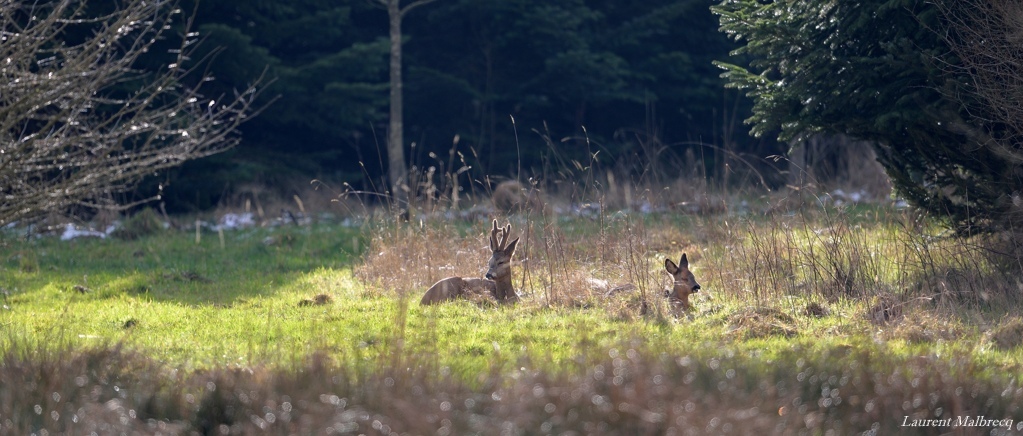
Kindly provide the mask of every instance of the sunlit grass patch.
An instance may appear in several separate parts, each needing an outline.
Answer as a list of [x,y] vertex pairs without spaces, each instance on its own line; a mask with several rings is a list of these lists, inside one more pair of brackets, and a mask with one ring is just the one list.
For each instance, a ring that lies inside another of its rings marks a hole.
[[[432,282],[449,275],[479,277],[488,256],[485,221],[429,221],[352,229],[334,225],[243,230],[195,243],[194,235],[170,231],[126,241],[7,241],[20,255],[0,259],[5,308],[0,310],[1,348],[42,360],[51,352],[63,359],[153,359],[189,379],[179,391],[153,393],[168,405],[161,422],[195,430],[209,423],[250,430],[250,415],[193,411],[219,404],[250,412],[268,407],[282,421],[282,403],[291,402],[292,417],[331,426],[349,409],[343,425],[371,426],[375,420],[392,428],[471,431],[501,430],[498,417],[524,429],[547,425],[553,431],[661,433],[689,428],[773,431],[864,431],[876,423],[890,430],[900,413],[927,414],[958,401],[955,386],[970,385],[997,399],[989,408],[967,409],[1002,414],[1017,404],[1014,396],[998,397],[991,389],[1020,368],[1021,347],[1012,341],[1019,320],[1003,314],[1015,307],[1005,288],[990,287],[991,300],[962,298],[963,282],[998,267],[980,256],[971,260],[977,267],[941,255],[970,252],[971,246],[943,239],[907,239],[894,223],[835,217],[825,241],[804,216],[778,219],[624,214],[594,219],[530,221],[516,215],[507,219],[523,242],[513,264],[513,282],[523,299],[513,306],[462,300],[420,307],[419,299]],[[692,296],[692,311],[675,311],[661,292],[670,283],[663,261],[686,252],[702,289]],[[431,409],[396,417],[386,412],[403,400]],[[634,285],[615,292],[592,287],[596,281]],[[20,265],[23,257],[34,257],[39,267],[26,272]],[[874,273],[898,262],[903,270]],[[874,260],[850,263],[856,253]],[[397,390],[421,393],[410,400]],[[954,277],[933,272],[964,271]],[[130,371],[151,371],[142,363]],[[119,374],[134,384],[135,375]]]
[[[120,341],[181,365],[245,364],[282,358],[293,359],[312,349],[303,336],[309,331],[309,319],[291,315],[304,295],[328,294],[351,295],[350,274],[333,268],[351,264],[351,253],[333,249],[337,239],[346,240],[357,236],[351,230],[333,227],[283,229],[278,231],[250,230],[228,234],[222,248],[217,238],[209,238],[198,244],[187,234],[169,232],[127,241],[79,240],[65,242],[47,239],[7,242],[37,254],[40,270],[29,273],[4,265],[3,272],[8,309],[0,313],[8,335],[61,337],[63,342],[85,345],[101,340]],[[281,234],[296,241],[290,246],[269,246],[265,238]]]

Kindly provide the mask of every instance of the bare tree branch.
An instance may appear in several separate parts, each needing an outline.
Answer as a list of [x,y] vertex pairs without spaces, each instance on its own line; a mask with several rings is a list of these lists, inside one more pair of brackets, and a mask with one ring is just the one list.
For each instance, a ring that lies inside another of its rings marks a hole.
[[200,92],[204,77],[194,86],[186,86],[182,80],[205,66],[189,59],[196,46],[196,34],[190,32],[190,20],[179,45],[170,51],[174,59],[154,74],[138,70],[138,60],[163,40],[180,12],[172,3],[141,0],[126,0],[110,15],[86,17],[83,1],[67,0],[42,3],[14,0],[0,6],[0,101],[0,225],[78,206],[95,207],[115,193],[131,190],[143,177],[185,161],[225,151],[238,143],[237,126],[258,111],[253,104],[259,92],[255,84],[234,96],[207,97]]
[[1023,144],[1023,4],[1016,0],[943,0],[936,3],[949,25],[945,38],[962,64],[961,69],[972,79],[967,90],[979,98],[980,104],[965,101],[972,115],[979,120],[999,125],[990,134],[999,145],[995,148],[1001,156],[1018,165],[1023,163],[1023,154],[1020,149]]
[[1023,171],[1023,4],[1018,0],[940,0],[935,3],[947,24],[942,35],[960,64],[947,67],[954,77],[966,77],[956,82],[954,98],[962,103],[971,118],[970,122],[953,123],[947,127],[960,132],[996,158],[983,163],[994,175],[995,183],[988,184],[988,189],[973,183],[973,199],[979,198],[998,212],[998,224],[1004,229],[1017,229],[1023,218],[1023,194],[1020,190],[1020,175]]

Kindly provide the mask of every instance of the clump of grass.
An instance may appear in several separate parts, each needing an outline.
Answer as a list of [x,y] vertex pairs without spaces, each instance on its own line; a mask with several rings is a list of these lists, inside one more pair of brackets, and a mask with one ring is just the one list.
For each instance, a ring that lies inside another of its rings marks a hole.
[[729,251],[722,254],[732,280],[740,284],[760,304],[787,295],[801,295],[829,301],[845,298],[868,298],[884,286],[884,281],[892,278],[891,269],[882,261],[892,254],[891,244],[885,240],[884,225],[875,223],[876,227],[858,224],[850,210],[809,208],[799,215],[785,216],[772,215],[763,219],[751,218],[740,221],[740,225],[726,227]]
[[915,344],[928,344],[942,342],[960,341],[970,337],[968,330],[958,318],[952,313],[943,313],[921,307],[914,307],[905,310],[901,319],[884,328],[877,330],[879,336],[885,339],[900,339]]
[[889,294],[883,294],[873,297],[864,314],[864,317],[874,324],[881,325],[900,322],[903,318],[903,310],[905,303],[901,301]]
[[531,187],[527,187],[515,180],[510,180],[499,183],[494,189],[491,195],[491,200],[495,208],[502,213],[506,215],[516,213],[529,213],[535,216],[549,212],[547,204],[543,199],[540,192],[535,186]]
[[0,424],[0,432],[18,434],[38,433],[45,428],[57,433],[80,432],[115,433],[131,429],[144,430],[151,425],[149,432],[157,431],[159,427],[171,432],[182,431],[188,426],[182,420],[188,413],[189,405],[182,390],[184,374],[117,345],[101,345],[76,351],[66,350],[41,350],[24,343],[7,343],[0,361],[0,383],[7,388],[0,395],[0,412],[5,418]]
[[832,313],[827,307],[817,302],[810,302],[804,307],[803,314],[808,317],[817,318],[823,318],[828,316]]
[[650,195],[647,201],[653,200],[653,204],[662,203],[667,205],[670,209],[681,213],[708,216],[727,214],[729,210],[729,197],[720,192],[716,192],[708,187],[706,180],[702,179],[679,178],[661,185],[650,185],[639,192],[657,193],[654,195]]
[[[721,282],[734,283],[737,289],[762,305],[787,295],[810,297],[818,301],[833,302],[842,299],[872,300],[876,296],[889,295],[905,301],[920,298],[933,299],[942,309],[953,311],[959,307],[975,307],[1018,303],[1019,262],[1010,262],[1013,252],[1001,238],[989,236],[955,237],[945,234],[940,226],[909,211],[882,206],[822,206],[822,199],[818,204],[808,203],[791,215],[751,216],[733,221],[725,220],[711,246],[716,248],[713,258],[722,272]],[[878,308],[878,318],[882,323],[898,318],[897,307]]]
[[646,319],[660,315],[662,316],[670,311],[662,305],[658,305],[659,301],[642,299],[636,292],[626,295],[620,295],[609,297],[600,303],[609,319],[618,322],[631,322]]
[[[639,269],[632,269],[645,250],[638,246],[645,242],[635,236],[634,229],[623,223],[617,228],[621,233],[610,234],[606,229],[600,229],[599,237],[590,233],[595,227],[579,222],[587,231],[570,227],[544,216],[539,219],[524,246],[523,256],[531,260],[524,270],[523,285],[538,297],[538,302],[550,307],[581,307],[615,300],[602,298],[615,289],[632,289],[641,297],[645,296],[644,284],[649,281],[645,265]],[[632,251],[625,251],[628,244],[632,244]]]
[[325,305],[330,303],[334,300],[330,295],[326,294],[318,294],[311,299],[303,299],[299,301],[298,306],[300,307]]
[[1018,316],[1012,316],[1000,321],[997,326],[988,331],[986,335],[988,339],[993,345],[1002,350],[1009,350],[1023,345],[1023,319]]
[[144,208],[122,222],[120,226],[111,233],[111,236],[123,240],[133,240],[154,235],[165,230],[164,223],[160,216],[152,208]]
[[799,331],[794,318],[777,309],[769,307],[757,307],[736,312],[728,316],[728,330],[731,335],[744,339],[756,339],[776,336],[791,337],[797,335]]
[[488,245],[489,229],[482,225],[473,226],[473,231],[462,234],[452,225],[434,225],[419,227],[407,225],[389,225],[377,227],[369,242],[370,246],[361,265],[354,267],[355,276],[373,287],[399,296],[418,299],[427,288],[440,279],[453,276],[482,278],[486,268],[486,263],[491,254]]
[[165,280],[170,280],[182,282],[188,282],[211,283],[214,281],[194,271],[177,271],[175,272],[170,272],[164,273],[160,276]]

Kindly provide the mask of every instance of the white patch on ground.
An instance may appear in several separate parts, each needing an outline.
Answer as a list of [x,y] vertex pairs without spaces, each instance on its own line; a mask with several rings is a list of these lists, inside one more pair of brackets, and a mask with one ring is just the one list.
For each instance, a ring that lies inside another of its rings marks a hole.
[[63,241],[71,240],[76,238],[85,237],[91,237],[106,238],[116,227],[112,225],[107,227],[106,232],[102,232],[90,229],[79,229],[74,224],[66,224],[65,228],[60,238]]
[[253,213],[247,212],[245,213],[226,213],[218,220],[218,224],[214,226],[214,230],[225,230],[245,228],[255,226],[256,224]]

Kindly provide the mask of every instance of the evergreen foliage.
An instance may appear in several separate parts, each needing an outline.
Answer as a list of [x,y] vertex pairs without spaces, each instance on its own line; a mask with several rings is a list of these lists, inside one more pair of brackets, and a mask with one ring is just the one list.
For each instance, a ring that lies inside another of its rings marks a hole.
[[[588,163],[595,152],[599,164],[609,166],[655,148],[668,155],[681,154],[702,142],[741,150],[764,143],[741,135],[731,138],[725,123],[735,112],[747,110],[733,91],[725,90],[711,61],[725,57],[736,46],[716,30],[716,21],[703,0],[657,0],[638,4],[618,0],[549,2],[537,0],[466,1],[441,0],[404,17],[404,121],[408,163],[422,167],[438,164],[431,155],[449,157],[453,138],[460,137],[455,149],[465,157],[475,177],[484,174],[514,177],[520,161],[526,177],[552,158]],[[217,84],[228,90],[248,82],[266,68],[275,80],[264,95],[277,99],[256,122],[246,125],[240,151],[220,159],[251,161],[244,166],[233,162],[192,164],[183,174],[207,174],[214,165],[226,173],[254,164],[263,168],[264,184],[288,167],[320,167],[304,177],[340,178],[359,188],[375,189],[386,172],[386,156],[382,154],[388,122],[387,15],[373,1],[269,0],[220,0],[199,2],[195,15],[206,47],[219,50],[210,68]],[[185,190],[180,200],[194,197],[207,181],[186,186],[180,174],[166,191]],[[757,151],[762,157],[777,152],[772,149]],[[643,158],[651,161],[669,161],[664,156]],[[253,177],[237,171],[235,179]]]
[[[1020,207],[1014,205],[1023,182],[1018,176],[1018,147],[992,140],[991,132],[999,130],[999,122],[974,110],[985,105],[978,98],[968,72],[960,67],[960,57],[950,48],[948,9],[943,10],[934,3],[914,0],[823,1],[795,0],[764,2],[753,0],[725,0],[712,9],[720,16],[721,30],[745,44],[734,53],[748,57],[749,67],[719,62],[731,87],[742,89],[754,100],[753,115],[747,120],[756,136],[778,133],[782,141],[797,141],[818,133],[841,133],[876,142],[877,153],[900,195],[934,215],[947,217],[949,225],[960,232],[994,231],[1011,227]],[[940,2],[955,10],[956,2]]]
[[[512,168],[499,166],[522,159],[527,167],[538,163],[551,153],[585,162],[599,149],[598,160],[612,164],[615,159],[640,153],[639,141],[666,145],[669,152],[679,152],[691,147],[693,142],[720,144],[722,105],[731,105],[711,62],[725,56],[734,46],[714,30],[716,25],[705,2],[692,0],[657,0],[639,4],[619,1],[570,1],[553,3],[535,0],[484,2],[445,0],[431,6],[422,20],[410,20],[408,99],[413,102],[441,101],[441,112],[411,115],[410,129],[439,142],[457,133],[483,154],[482,166],[494,173],[508,173]],[[558,149],[552,151],[534,130],[550,135]],[[518,128],[521,151],[515,148],[514,126]]]
[[277,79],[266,92],[267,99],[276,99],[250,131],[272,149],[290,152],[321,152],[325,142],[336,143],[353,131],[383,120],[386,115],[386,33],[366,33],[355,20],[358,14],[377,11],[358,1],[336,2],[318,0],[276,1],[219,0],[214,2],[199,2],[196,16],[206,49],[218,51],[211,68],[219,83],[227,89],[249,81],[266,69]]

